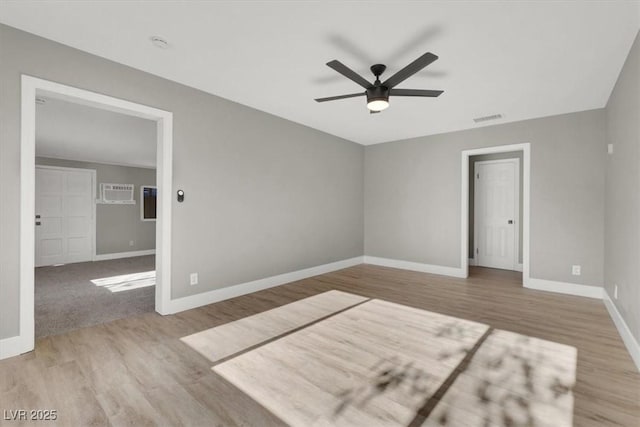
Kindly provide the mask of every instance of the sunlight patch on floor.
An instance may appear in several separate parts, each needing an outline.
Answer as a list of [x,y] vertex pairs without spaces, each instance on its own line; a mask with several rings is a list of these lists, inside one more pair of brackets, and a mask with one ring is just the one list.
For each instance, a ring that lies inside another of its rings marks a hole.
[[156,285],[156,270],[144,272],[121,275],[91,280],[94,285],[107,289],[112,292],[120,292],[152,286]]
[[368,300],[367,298],[335,290],[302,299],[288,304],[215,327],[181,338],[182,341],[207,358],[212,362],[216,362],[277,337],[330,315]]
[[577,348],[502,330],[493,330],[474,355],[468,367],[458,377],[432,412],[422,427],[451,426],[464,425],[469,427],[489,425],[567,427],[572,426],[573,398],[572,389],[576,380]]
[[[488,325],[376,299],[369,299],[337,291],[331,291],[182,338],[182,341],[209,358],[214,364],[212,370],[245,393],[286,424],[293,426],[438,426],[533,425],[555,427],[572,426],[573,389],[576,379],[577,349],[569,346],[492,328]],[[317,307],[313,314],[306,313],[311,306]]]

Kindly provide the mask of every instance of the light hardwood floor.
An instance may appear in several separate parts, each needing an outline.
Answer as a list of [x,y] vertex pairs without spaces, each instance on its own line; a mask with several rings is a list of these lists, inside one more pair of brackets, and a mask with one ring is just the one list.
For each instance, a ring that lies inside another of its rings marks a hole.
[[[212,370],[212,362],[183,342],[181,338],[307,297],[334,289],[483,323],[495,328],[565,344],[578,348],[577,380],[574,390],[574,426],[624,426],[637,427],[640,423],[640,377],[601,301],[530,290],[521,288],[519,274],[496,270],[474,269],[470,279],[458,279],[367,265],[362,265],[166,317],[152,313],[37,340],[34,352],[0,362],[0,411],[20,409],[57,409],[59,425],[147,425],[250,426],[283,425],[282,421]],[[0,418],[2,425],[20,425]]]

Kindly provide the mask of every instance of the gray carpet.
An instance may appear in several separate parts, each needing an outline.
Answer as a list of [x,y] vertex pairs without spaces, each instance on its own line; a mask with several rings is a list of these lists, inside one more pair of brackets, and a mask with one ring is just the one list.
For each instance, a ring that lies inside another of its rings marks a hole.
[[40,267],[35,269],[35,330],[36,338],[63,333],[68,331],[154,311],[155,307],[155,286],[151,286],[117,292],[113,292],[107,288],[95,285],[92,280],[133,273],[145,272],[155,269],[155,255],[104,261],[69,264],[61,266]]

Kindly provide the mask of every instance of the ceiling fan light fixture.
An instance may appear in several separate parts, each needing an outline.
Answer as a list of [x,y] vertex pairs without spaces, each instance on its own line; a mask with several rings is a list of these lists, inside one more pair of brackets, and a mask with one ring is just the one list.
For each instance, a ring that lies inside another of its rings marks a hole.
[[369,99],[367,104],[367,108],[372,111],[381,111],[386,109],[389,105],[389,103],[387,99],[382,98],[380,99]]
[[404,89],[397,89],[396,86],[404,81],[430,64],[439,57],[429,52],[427,52],[383,82],[380,81],[380,77],[386,69],[386,66],[382,64],[375,64],[370,68],[375,77],[375,81],[371,83],[359,74],[337,60],[333,60],[326,63],[326,65],[336,71],[365,89],[365,92],[354,93],[314,99],[317,102],[334,101],[366,95],[367,101],[367,107],[371,113],[377,113],[388,108],[390,95],[396,96],[413,97],[437,97],[444,92],[440,90]]
[[388,108],[389,104],[389,91],[385,86],[377,85],[366,90],[367,98],[367,107],[370,111],[374,111],[378,112]]

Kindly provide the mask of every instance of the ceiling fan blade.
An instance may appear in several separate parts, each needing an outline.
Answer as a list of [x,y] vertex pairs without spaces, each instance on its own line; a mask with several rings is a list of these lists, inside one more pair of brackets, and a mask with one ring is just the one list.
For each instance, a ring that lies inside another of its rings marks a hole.
[[396,73],[384,82],[382,85],[390,89],[394,87],[411,76],[424,68],[439,58],[435,55],[429,52],[427,52],[411,63]]
[[355,97],[362,96],[366,93],[362,92],[360,93],[350,94],[337,96],[322,98],[318,98],[314,100],[317,102],[323,102],[336,100]]
[[390,96],[398,96],[421,97],[437,97],[445,91],[439,90],[431,90],[409,89],[390,89]]
[[326,65],[348,78],[366,89],[372,87],[372,84],[363,77],[337,60],[332,60],[326,64]]

